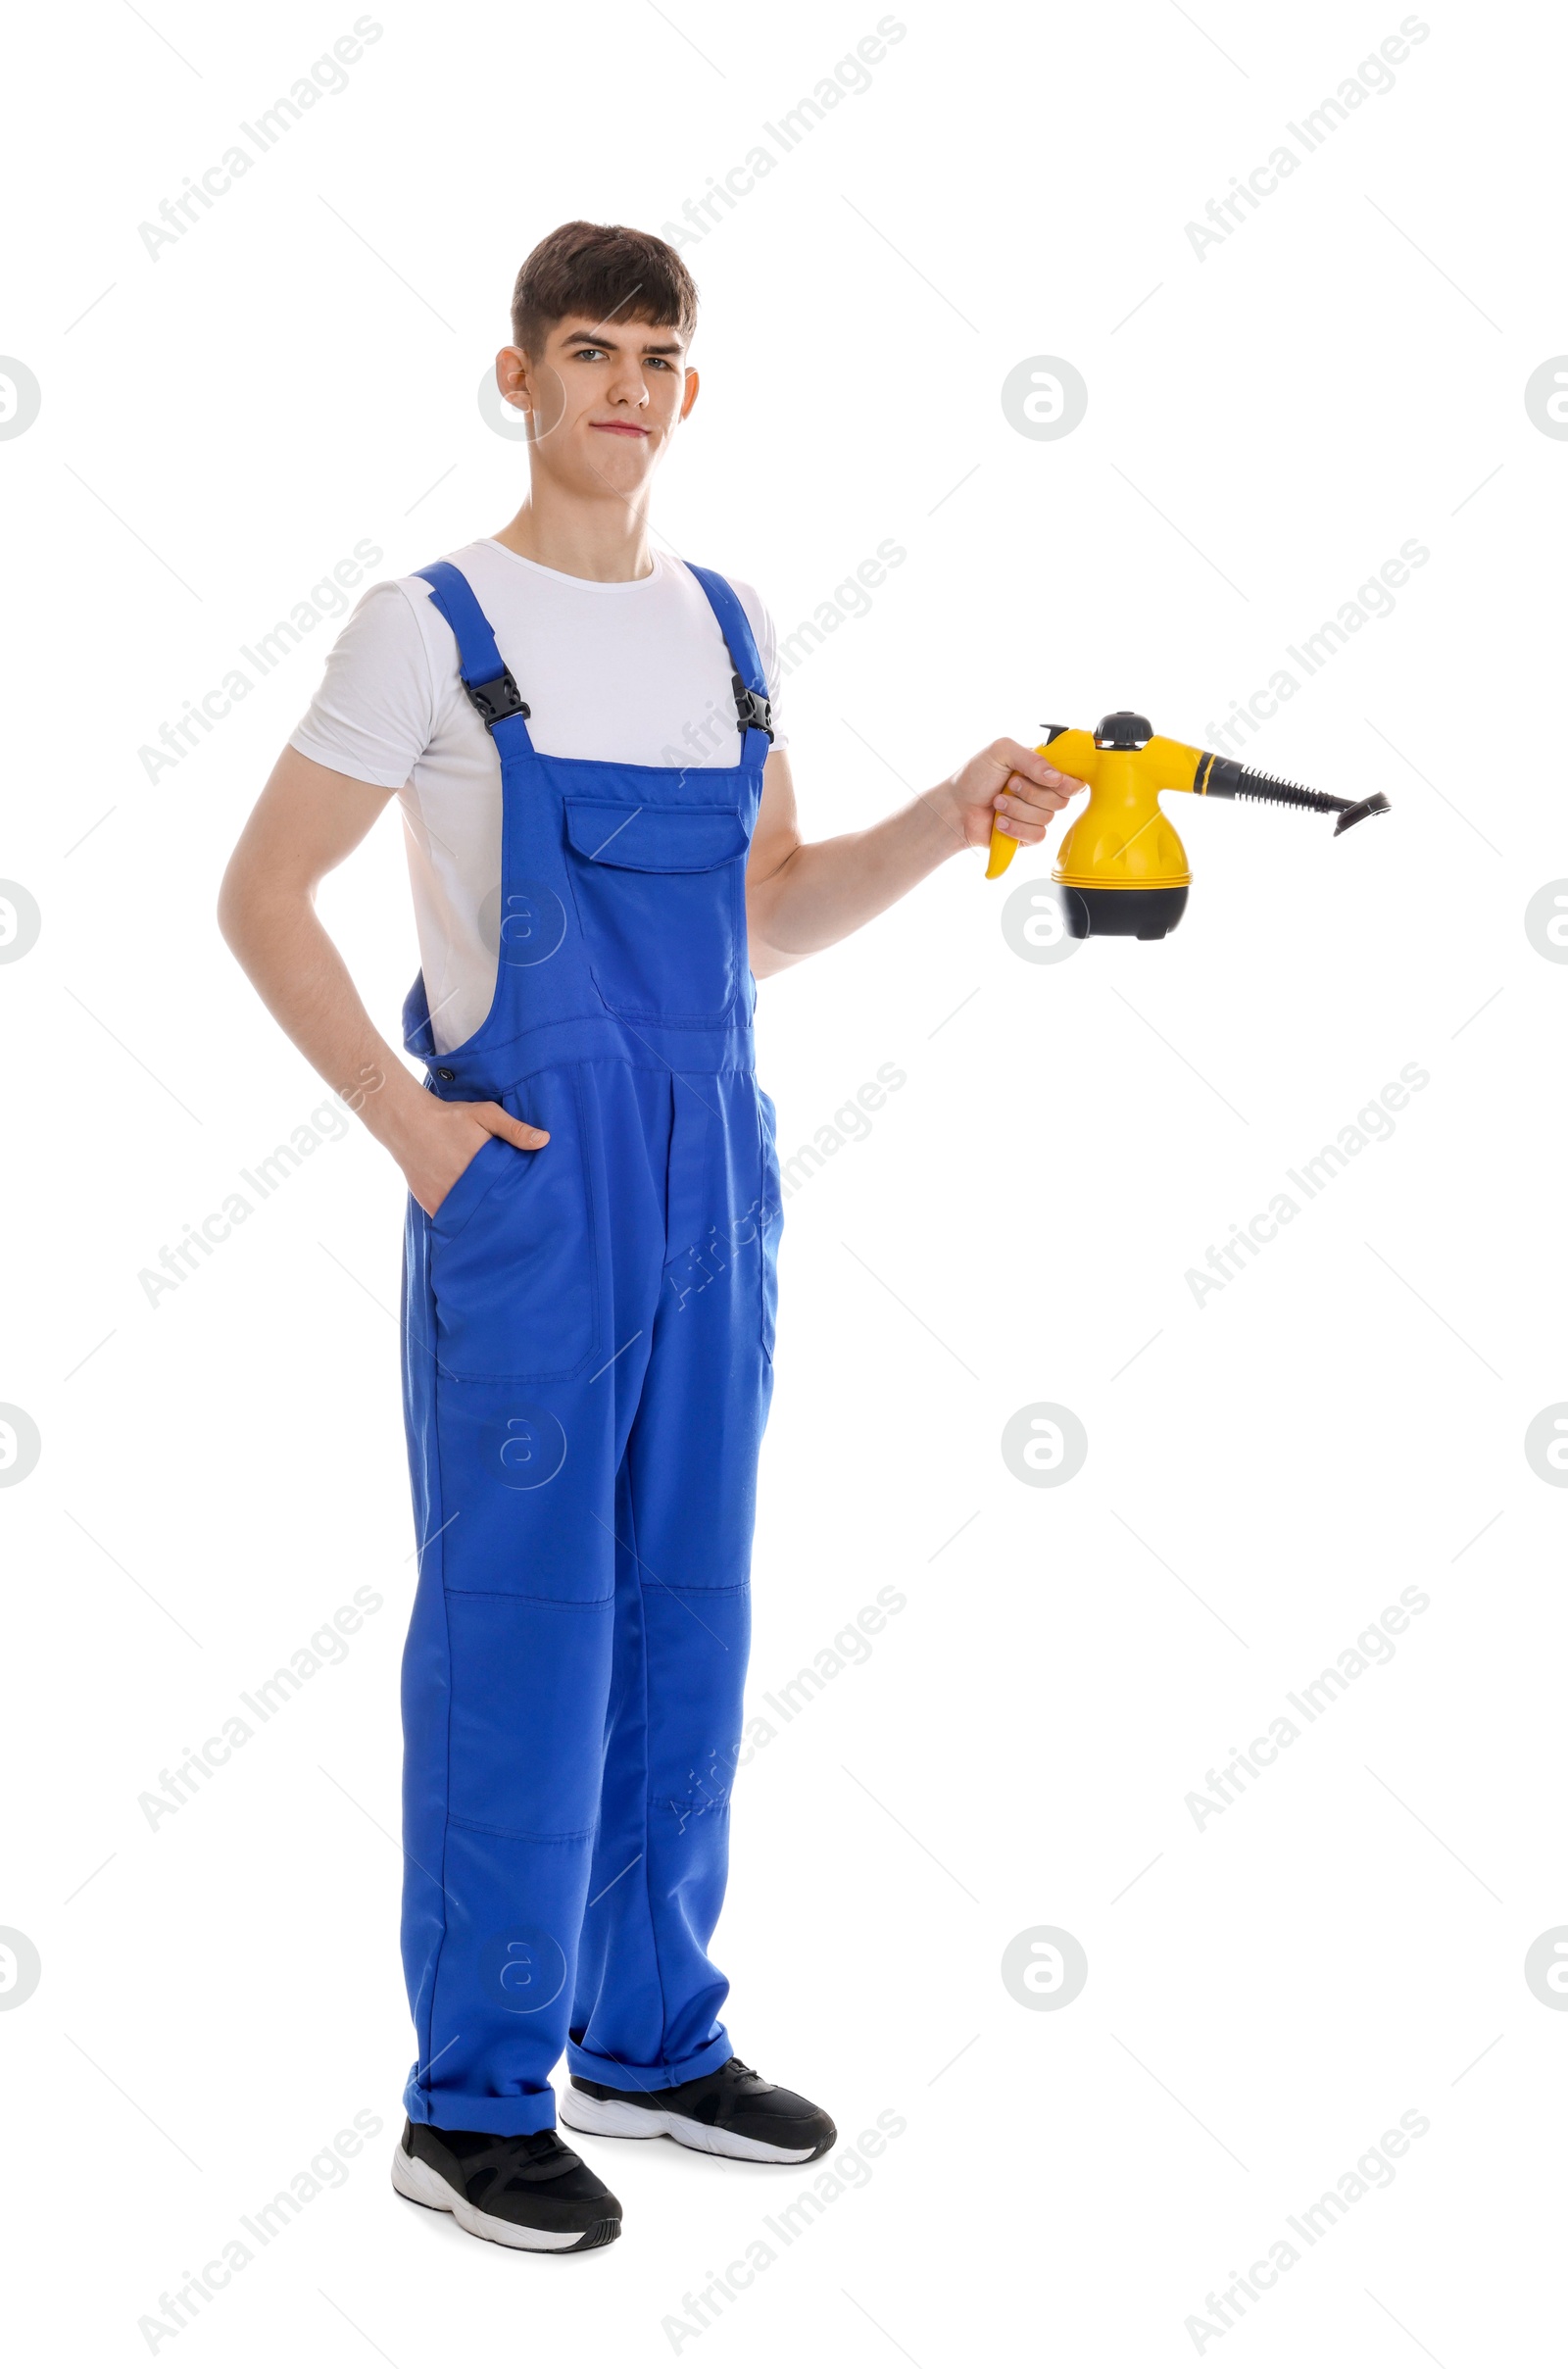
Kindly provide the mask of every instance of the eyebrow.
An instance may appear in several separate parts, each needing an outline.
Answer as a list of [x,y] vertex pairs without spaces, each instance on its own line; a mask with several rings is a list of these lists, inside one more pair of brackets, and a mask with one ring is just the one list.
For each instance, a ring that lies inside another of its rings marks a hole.
[[[590,330],[569,333],[566,340],[568,344],[584,343],[602,347],[608,350],[619,350],[615,339],[611,335]],[[658,342],[650,340],[642,344],[641,351],[648,354],[675,355],[683,351],[679,340]]]

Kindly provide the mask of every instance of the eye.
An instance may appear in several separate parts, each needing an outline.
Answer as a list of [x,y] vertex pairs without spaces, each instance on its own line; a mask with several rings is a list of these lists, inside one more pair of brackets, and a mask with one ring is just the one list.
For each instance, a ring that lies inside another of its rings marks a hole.
[[573,359],[583,360],[604,358],[606,350],[600,347],[585,345],[574,350]]

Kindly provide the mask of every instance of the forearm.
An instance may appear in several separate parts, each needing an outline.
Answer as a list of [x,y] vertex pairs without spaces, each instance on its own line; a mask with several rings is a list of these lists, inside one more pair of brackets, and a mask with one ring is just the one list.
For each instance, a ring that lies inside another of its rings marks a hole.
[[839,941],[884,912],[969,842],[945,786],[921,795],[872,827],[819,842],[798,844],[765,879],[748,887],[748,921],[754,970],[760,976],[785,967]]
[[336,773],[289,747],[284,750],[232,856],[220,891],[218,916],[222,935],[275,1019],[317,1071],[358,1114],[402,1169],[414,1199],[431,1216],[489,1136],[501,1136],[520,1151],[536,1152],[549,1142],[548,1134],[490,1100],[451,1101],[424,1091],[373,1025],[343,962],[315,910],[316,885],[360,844],[391,795],[385,787]]
[[359,1114],[372,1134],[397,1156],[408,1135],[408,1123],[427,1098],[371,1021],[339,952],[318,917],[310,895],[294,885],[270,887],[241,880],[226,882],[218,916],[226,942],[274,1018],[318,1073]]

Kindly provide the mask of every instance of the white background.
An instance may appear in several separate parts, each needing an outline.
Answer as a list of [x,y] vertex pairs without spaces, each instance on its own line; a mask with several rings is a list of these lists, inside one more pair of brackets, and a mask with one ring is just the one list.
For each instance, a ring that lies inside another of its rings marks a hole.
[[[1179,934],[1030,964],[1001,935],[1007,892],[967,856],[858,939],[762,990],[760,1041],[788,1154],[886,1061],[908,1083],[787,1206],[776,1406],[764,1453],[753,1674],[760,1706],[886,1584],[907,1606],[741,1774],[721,1955],[740,2053],[830,2105],[846,2142],[889,2108],[907,2130],[701,2334],[662,2326],[808,2183],[654,2147],[590,2147],[628,2212],[620,2245],[564,2265],[487,2249],[391,2196],[385,2171],[412,2044],[397,1954],[398,1658],[414,1571],[395,1348],[402,1180],[359,1131],[324,1148],[179,1290],[151,1307],[136,1277],[324,1098],[220,946],[212,912],[226,850],[319,672],[327,624],[156,784],[136,753],[366,536],[401,573],[510,517],[523,467],[475,403],[521,255],[573,215],[660,228],[855,49],[878,12],[610,0],[591,12],[377,5],[384,37],[156,263],[136,228],[332,46],[354,10],[115,4],[14,31],[5,171],[14,271],[0,343],[37,374],[42,414],[0,457],[12,527],[3,596],[13,698],[1,870],[38,901],[40,941],[0,974],[15,1123],[0,1396],[40,1427],[37,1470],[6,1493],[4,1768],[12,1818],[0,1915],[42,1954],[37,1992],[0,2021],[16,2357],[144,2360],[139,2322],[363,2109],[385,2132],[158,2355],[207,2361],[731,2360],[1183,2362],[1200,2342],[1183,2325],[1411,2108],[1431,2130],[1206,2355],[1281,2364],[1525,2359],[1559,2322],[1564,2021],[1525,1986],[1527,1946],[1565,1918],[1560,1731],[1564,1500],[1526,1463],[1525,1425],[1567,1394],[1557,1236],[1563,972],[1526,939],[1526,902],[1568,868],[1561,810],[1560,523],[1568,450],[1526,417],[1525,379],[1567,345],[1558,223],[1563,34],[1543,10],[1440,8],[1396,74],[1201,262],[1183,229],[1379,48],[1400,10],[1143,1],[1079,12],[919,7],[874,73],[685,255],[702,288],[702,398],[659,489],[657,525],[677,551],[754,580],[787,632],[890,535],[908,560],[787,683],[792,754],[810,833],[866,822],[992,738],[1130,704],[1197,742],[1412,536],[1431,560],[1255,740],[1259,765],[1395,813],[1337,841],[1316,817],[1170,799],[1197,879]],[[151,1832],[136,1798],[364,1584],[385,1606],[199,1797]],[[1241,1276],[1199,1308],[1183,1277],[1409,1062],[1431,1084]],[[1410,1585],[1430,1608],[1232,1807],[1198,1828],[1185,1799]],[[322,905],[387,1032],[416,962],[399,830],[391,813]],[[1004,1422],[1044,1400],[1079,1414],[1090,1455],[1068,1486],[1021,1487],[1000,1456]],[[1042,1924],[1079,1939],[1090,1980],[1070,2007],[1031,2013],[1000,1979],[1005,1945]],[[1070,359],[1090,388],[1075,433],[1034,442],[1003,416],[1003,379],[1033,355]]]

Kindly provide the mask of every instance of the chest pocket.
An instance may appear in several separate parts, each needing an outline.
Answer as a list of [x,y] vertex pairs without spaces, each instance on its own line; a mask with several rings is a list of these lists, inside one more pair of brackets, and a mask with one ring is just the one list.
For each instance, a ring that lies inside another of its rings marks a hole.
[[721,1026],[743,995],[746,967],[744,878],[748,835],[739,807],[658,807],[570,798],[564,804],[568,871],[595,983],[608,1009],[623,1017],[689,1026]]

